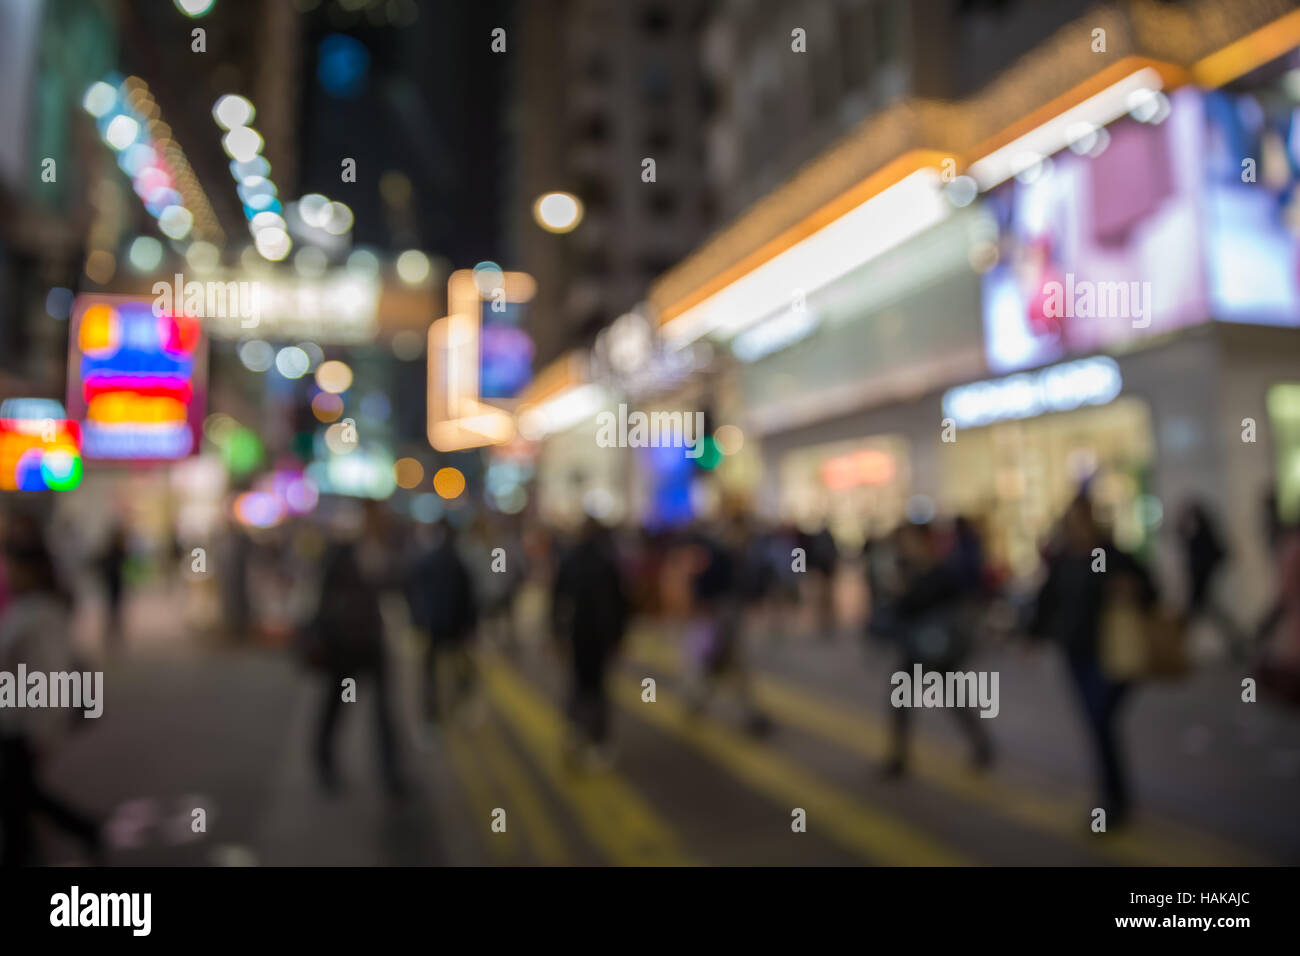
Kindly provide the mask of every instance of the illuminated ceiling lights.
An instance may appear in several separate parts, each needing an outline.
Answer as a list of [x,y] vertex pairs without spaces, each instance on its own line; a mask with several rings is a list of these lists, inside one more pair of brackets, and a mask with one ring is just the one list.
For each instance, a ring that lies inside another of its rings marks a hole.
[[83,107],[95,119],[101,138],[117,155],[118,165],[132,180],[134,190],[164,235],[176,241],[199,239],[221,242],[224,237],[209,202],[178,143],[173,139],[171,129],[161,118],[161,112],[144,81],[134,75],[125,79],[113,75],[91,85],[83,97]]
[[728,338],[788,307],[796,289],[808,295],[945,219],[951,212],[950,204],[943,198],[939,173],[928,167],[915,171],[783,251],[669,321],[662,330],[667,342],[678,349],[706,335]]
[[1138,108],[1145,102],[1155,102],[1154,94],[1163,89],[1164,81],[1159,71],[1149,66],[1138,70],[1075,106],[1060,113],[1038,127],[971,163],[969,173],[977,182],[981,190],[987,190],[1034,167],[1045,158],[1073,144],[1084,130],[1101,128]]
[[275,184],[270,179],[270,165],[261,154],[265,144],[263,138],[250,124],[255,115],[255,108],[246,98],[228,93],[218,99],[212,110],[215,123],[227,131],[222,139],[223,148],[231,160],[230,167],[257,252],[266,260],[276,262],[284,260],[293,248]]
[[479,365],[480,361],[479,335],[483,303],[500,294],[508,303],[528,302],[536,292],[536,282],[529,274],[518,272],[500,272],[499,286],[485,290],[477,284],[474,270],[462,269],[452,273],[448,281],[448,304],[451,313],[430,325],[428,336],[428,438],[433,448],[443,452],[510,442],[516,434],[513,416],[496,406],[480,401]]

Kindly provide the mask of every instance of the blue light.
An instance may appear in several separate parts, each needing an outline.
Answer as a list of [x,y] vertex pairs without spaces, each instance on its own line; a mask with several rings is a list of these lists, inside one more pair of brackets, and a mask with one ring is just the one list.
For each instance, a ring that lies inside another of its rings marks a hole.
[[330,34],[323,39],[318,50],[318,78],[324,90],[337,97],[347,99],[355,98],[363,91],[366,85],[370,54],[358,40],[342,34]]

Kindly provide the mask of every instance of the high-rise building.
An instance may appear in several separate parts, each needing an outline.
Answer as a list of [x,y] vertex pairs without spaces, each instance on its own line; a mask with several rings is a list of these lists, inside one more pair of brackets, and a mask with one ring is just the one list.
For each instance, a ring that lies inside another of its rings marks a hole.
[[[703,1],[612,3],[601,0],[550,0],[520,5],[512,121],[515,137],[514,265],[535,274],[539,285],[531,317],[539,365],[572,346],[587,344],[597,331],[643,298],[649,281],[669,268],[699,242],[714,218],[704,166],[706,121],[712,97],[703,77],[699,40],[709,5]],[[586,217],[573,233],[549,234],[532,221],[533,200],[549,190],[568,190],[583,202]]]

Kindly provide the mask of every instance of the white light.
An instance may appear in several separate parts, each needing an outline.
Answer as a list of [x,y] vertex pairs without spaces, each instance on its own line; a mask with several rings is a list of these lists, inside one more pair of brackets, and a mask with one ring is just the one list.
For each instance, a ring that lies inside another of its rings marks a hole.
[[1122,389],[1122,377],[1117,363],[1109,357],[1095,357],[992,380],[973,383],[948,390],[943,396],[942,405],[945,416],[952,418],[957,428],[982,426],[1000,420],[1027,418],[1049,412],[1067,411],[1086,405],[1104,405],[1119,395]]
[[955,178],[945,189],[945,193],[948,199],[955,207],[964,208],[972,203],[978,193],[978,185],[972,177],[963,175]]
[[187,16],[193,18],[198,18],[208,13],[215,4],[215,0],[174,0],[176,7]]
[[193,222],[193,216],[184,206],[174,205],[169,205],[161,213],[158,220],[159,229],[169,238],[179,240],[188,235],[192,228]]
[[257,372],[265,372],[271,367],[275,356],[274,350],[270,344],[262,340],[255,339],[244,343],[239,347],[238,353],[241,361],[249,370]]
[[346,266],[349,271],[366,276],[376,276],[379,271],[379,261],[377,256],[372,252],[366,249],[356,249],[347,257]]
[[328,216],[324,224],[324,230],[333,235],[343,235],[352,228],[354,221],[353,213],[347,205],[337,201],[330,203],[328,210]]
[[259,155],[264,145],[262,137],[252,128],[245,126],[240,126],[229,131],[223,138],[223,147],[228,155],[233,159],[240,162],[250,162]]
[[302,197],[298,204],[298,212],[304,223],[314,228],[324,228],[332,214],[331,205],[327,197],[320,194],[309,194]]
[[751,328],[736,337],[731,344],[733,353],[742,361],[750,363],[796,343],[808,337],[816,328],[820,320],[817,314],[806,309],[801,311],[791,310]]
[[98,81],[89,87],[83,99],[83,108],[91,115],[97,118],[104,116],[113,106],[117,98],[117,93],[114,87],[103,81]]
[[662,331],[672,345],[679,348],[711,332],[726,338],[767,317],[782,303],[790,302],[794,290],[802,289],[807,296],[950,216],[952,208],[942,195],[938,173],[929,168],[918,170],[669,321]]
[[396,261],[396,270],[401,280],[409,285],[416,285],[425,281],[429,276],[431,269],[430,261],[425,254],[417,250],[407,250],[400,254]]
[[276,356],[275,365],[280,374],[288,379],[299,379],[309,370],[311,363],[310,358],[304,350],[296,346],[290,346],[281,349]]
[[1152,67],[1144,67],[1076,106],[1069,109],[1009,144],[978,160],[970,168],[970,173],[979,183],[982,190],[987,190],[1024,170],[1016,167],[1015,160],[1026,152],[1049,157],[1070,144],[1070,131],[1083,122],[1099,129],[1129,112],[1128,96],[1139,89],[1158,90],[1163,84],[1160,74]]
[[558,395],[523,411],[519,419],[519,431],[524,438],[534,441],[553,433],[567,429],[595,416],[606,405],[607,397],[603,389],[596,385],[588,384],[565,390]]
[[284,218],[270,210],[256,213],[250,222],[250,231],[255,235],[266,228],[275,228],[287,232],[287,228]]
[[140,236],[133,241],[128,252],[128,259],[131,266],[138,272],[146,273],[155,270],[161,264],[164,250],[161,243],[155,238],[148,236]]
[[545,230],[555,233],[565,233],[575,229],[582,217],[582,204],[574,195],[564,192],[550,192],[539,197],[534,206],[534,217]]
[[118,151],[124,150],[136,140],[139,130],[139,124],[131,117],[124,115],[117,115],[108,125],[104,134],[105,141],[114,149]]
[[213,115],[218,125],[224,129],[231,130],[249,125],[255,114],[254,106],[245,97],[229,94],[223,96],[218,100],[213,109]]
[[324,253],[319,249],[313,246],[304,246],[294,255],[294,267],[298,274],[305,278],[320,278],[325,272],[328,265],[328,261]]
[[254,243],[258,252],[262,257],[270,261],[282,261],[289,253],[292,247],[292,243],[287,233],[283,229],[274,226],[261,229],[255,234]]
[[215,245],[201,240],[192,243],[186,251],[185,256],[188,265],[197,272],[204,273],[212,272],[218,267],[220,260],[220,251]]

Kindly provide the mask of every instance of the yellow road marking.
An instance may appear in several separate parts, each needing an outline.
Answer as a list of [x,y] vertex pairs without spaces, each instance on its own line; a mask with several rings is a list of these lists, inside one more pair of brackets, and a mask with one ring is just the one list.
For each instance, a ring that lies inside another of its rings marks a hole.
[[568,802],[584,832],[610,861],[619,865],[683,865],[691,862],[669,825],[619,776],[612,772],[571,772],[561,765],[561,752],[568,721],[507,664],[487,654],[481,658],[484,684],[498,709],[523,741],[552,786]]
[[[1183,866],[1248,865],[1263,862],[1252,854],[1215,838],[1169,823],[1144,820],[1123,831],[1103,836],[1089,832],[1086,808],[1024,787],[1005,784],[987,775],[972,775],[949,750],[914,734],[910,768],[920,779],[1009,819],[1067,839],[1100,854],[1131,864]],[[752,679],[757,701],[777,720],[826,739],[836,745],[875,761],[886,751],[888,736],[883,725],[848,706],[828,703],[786,682],[755,673]],[[680,672],[680,663],[672,650],[660,641],[642,639],[632,643],[632,660],[668,673]]]
[[626,677],[617,679],[618,701],[636,716],[678,737],[709,757],[741,781],[791,811],[798,806],[808,811],[808,826],[874,862],[892,865],[962,865],[970,862],[893,815],[867,807],[860,799],[822,780],[772,749],[714,721],[692,718],[681,703],[658,687],[654,703],[641,703],[639,683]]
[[539,861],[546,865],[568,865],[571,861],[564,843],[549,817],[545,803],[495,726],[490,721],[478,729],[475,741],[491,772],[508,795],[507,829],[515,811],[522,822],[525,834]]
[[491,811],[501,804],[493,798],[493,789],[490,782],[470,750],[469,744],[459,728],[451,728],[444,736],[457,779],[465,794],[475,827],[481,822],[487,843],[494,853],[500,856],[512,857],[516,855],[518,849],[509,826],[509,817],[507,812],[507,830],[502,833],[491,831]]

